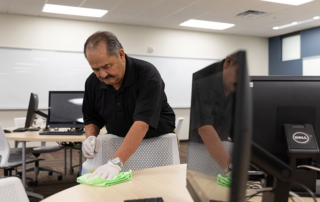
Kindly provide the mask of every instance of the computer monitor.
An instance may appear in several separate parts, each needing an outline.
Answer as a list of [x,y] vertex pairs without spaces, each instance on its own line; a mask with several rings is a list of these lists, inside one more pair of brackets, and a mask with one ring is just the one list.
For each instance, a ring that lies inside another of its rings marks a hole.
[[82,106],[84,95],[84,91],[49,91],[49,104],[47,124],[47,128],[84,128],[84,124],[82,110]]
[[36,114],[38,114],[46,118],[47,118],[47,115],[44,113],[38,110],[38,106],[39,100],[38,95],[34,93],[31,93],[30,97],[29,104],[26,117],[25,128],[27,129],[31,127],[32,127],[33,124],[36,117]]
[[[245,51],[239,51],[229,56],[223,61],[212,64],[193,74],[189,137],[187,171],[187,188],[194,201],[224,201],[241,202],[245,200],[245,194],[247,178],[247,172],[249,167],[251,147],[251,127],[252,122],[251,101],[251,94],[249,86],[249,79],[247,69],[246,55]],[[217,183],[222,176],[227,180],[227,184]],[[231,185],[228,177],[231,173]]]
[[[319,162],[319,154],[315,154],[313,160],[311,157],[306,159],[296,149],[296,154],[301,156],[294,163],[289,154],[284,124],[294,124],[298,127],[303,127],[309,124],[313,127],[316,142],[319,146],[320,140],[320,95],[319,91],[320,87],[320,77],[316,76],[310,77],[304,76],[252,76],[250,85],[252,90],[253,104],[253,142],[254,142],[290,166],[293,171],[292,180],[296,181],[307,186],[312,190],[315,191],[316,180],[317,172],[298,170],[297,168],[298,164],[309,164]],[[299,191],[304,190],[293,186],[290,190]]]

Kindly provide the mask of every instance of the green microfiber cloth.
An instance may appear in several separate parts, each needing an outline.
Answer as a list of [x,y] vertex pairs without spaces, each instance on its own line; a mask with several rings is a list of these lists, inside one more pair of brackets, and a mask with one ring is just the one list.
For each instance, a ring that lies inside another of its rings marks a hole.
[[86,174],[77,178],[77,182],[79,183],[91,185],[105,187],[120,183],[130,180],[131,180],[132,176],[132,172],[131,170],[128,172],[122,172],[120,173],[111,180],[106,180],[102,179],[99,175],[97,175],[89,180],[88,179],[91,175],[91,173]]
[[223,186],[231,187],[231,178],[230,177],[226,177],[226,178],[221,176],[219,173],[218,176],[217,180],[218,184],[222,185]]

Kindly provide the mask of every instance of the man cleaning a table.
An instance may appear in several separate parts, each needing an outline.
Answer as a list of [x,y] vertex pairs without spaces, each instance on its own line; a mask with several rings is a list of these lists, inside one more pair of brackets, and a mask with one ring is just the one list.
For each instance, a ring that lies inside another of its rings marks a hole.
[[[93,72],[87,79],[85,85],[85,93],[83,103],[83,113],[85,125],[85,133],[87,138],[83,143],[82,149],[85,157],[89,159],[93,158],[95,153],[99,151],[100,142],[96,138],[103,126],[106,126],[108,133],[124,137],[124,141],[113,156],[108,163],[97,168],[92,174],[89,179],[97,175],[104,179],[111,179],[119,174],[123,165],[137,149],[144,138],[151,138],[173,132],[175,128],[175,115],[172,109],[168,103],[166,95],[164,91],[165,85],[157,69],[151,64],[145,61],[132,58],[125,54],[124,50],[121,44],[113,33],[105,31],[101,31],[95,33],[88,38],[84,46],[84,53],[93,71]],[[93,152],[92,139],[96,140]]]

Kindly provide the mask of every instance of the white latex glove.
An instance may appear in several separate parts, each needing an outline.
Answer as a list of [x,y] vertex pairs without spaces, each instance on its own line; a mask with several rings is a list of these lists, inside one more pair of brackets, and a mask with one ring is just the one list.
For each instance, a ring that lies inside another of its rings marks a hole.
[[92,178],[97,175],[98,175],[103,179],[111,180],[114,177],[118,175],[121,169],[120,166],[116,165],[111,162],[108,162],[108,163],[98,167],[91,175],[88,179],[88,180]]
[[[87,138],[82,144],[82,151],[85,158],[92,159],[94,158],[94,154],[97,154],[99,150],[100,144],[100,142],[95,136],[91,136]],[[93,145],[92,147],[91,143],[94,138],[95,140],[95,146],[93,149]]]

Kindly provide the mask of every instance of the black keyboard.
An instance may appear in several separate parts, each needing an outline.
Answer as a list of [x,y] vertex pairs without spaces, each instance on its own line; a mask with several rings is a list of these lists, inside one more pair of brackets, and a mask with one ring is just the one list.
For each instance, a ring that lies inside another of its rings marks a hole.
[[18,132],[33,131],[38,131],[41,129],[39,128],[16,128],[18,129],[14,129],[13,132]]
[[128,200],[123,201],[125,202],[164,202],[162,198],[163,197],[158,197],[160,198],[148,198],[140,199]]
[[44,131],[38,134],[42,135],[80,135],[84,134],[84,131]]

